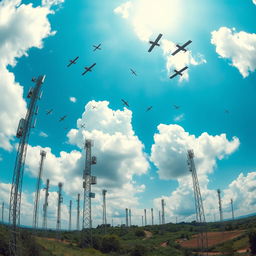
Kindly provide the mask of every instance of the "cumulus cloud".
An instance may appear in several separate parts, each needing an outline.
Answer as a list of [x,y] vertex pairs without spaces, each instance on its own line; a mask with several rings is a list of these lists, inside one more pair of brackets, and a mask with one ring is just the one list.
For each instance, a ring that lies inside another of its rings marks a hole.
[[[82,192],[82,176],[85,164],[85,160],[84,145],[85,139],[92,139],[94,143],[91,154],[97,156],[97,164],[92,166],[92,174],[98,177],[98,184],[92,188],[96,192],[95,207],[99,214],[98,221],[101,222],[101,215],[100,211],[102,199],[101,194],[102,189],[108,189],[108,197],[113,199],[108,204],[108,214],[112,215],[115,211],[122,212],[124,206],[132,208],[139,205],[137,193],[142,193],[145,189],[145,185],[135,183],[134,176],[147,173],[149,166],[147,158],[143,151],[144,146],[135,134],[131,124],[132,112],[127,109],[115,111],[109,108],[109,102],[105,101],[96,102],[92,101],[85,106],[85,110],[81,117],[77,121],[77,129],[71,129],[67,134],[69,143],[76,145],[80,149],[69,152],[62,151],[58,156],[52,153],[51,148],[43,148],[47,153],[44,165],[43,180],[50,178],[51,184],[55,186],[60,182],[64,182],[64,191],[69,195],[75,197],[77,194]],[[35,178],[38,172],[41,146],[33,147],[29,146],[27,156],[25,171]],[[80,125],[85,123],[85,128]]]
[[210,34],[212,34],[211,43],[216,46],[216,51],[221,58],[231,59],[231,65],[237,68],[241,74],[244,78],[248,76],[252,71],[253,73],[256,69],[256,34],[244,32],[245,31],[236,32],[235,28],[231,29],[226,27],[222,27],[218,30],[214,31]]
[[48,136],[46,133],[41,131],[39,134],[40,137],[44,137],[47,138]]
[[253,0],[253,2],[256,6],[256,0]]
[[158,174],[161,179],[177,179],[178,183],[178,187],[168,196],[164,196],[154,199],[154,205],[159,208],[161,199],[164,198],[166,202],[166,210],[168,216],[183,216],[187,222],[195,219],[195,215],[192,178],[187,165],[187,149],[193,149],[195,156],[194,160],[196,167],[206,214],[208,219],[212,217],[213,209],[216,209],[217,197],[216,199],[217,192],[207,188],[209,182],[208,175],[213,172],[213,171],[216,166],[216,162],[231,154],[237,150],[240,143],[238,138],[234,137],[230,140],[228,140],[226,134],[212,136],[207,133],[203,133],[198,137],[191,135],[180,126],[176,125],[164,125],[162,124],[158,126],[159,133],[155,134],[154,139],[154,144],[151,150],[151,159],[158,168]]
[[4,0],[0,2],[0,78],[0,130],[0,146],[6,150],[12,150],[11,142],[18,126],[19,119],[25,115],[26,109],[26,103],[23,98],[23,89],[21,85],[15,81],[14,74],[8,71],[7,67],[8,65],[15,66],[18,58],[29,55],[27,53],[31,47],[43,48],[43,39],[56,33],[51,31],[51,27],[47,16],[52,12],[49,8],[43,7],[33,7],[32,4],[22,4],[21,0]]
[[74,97],[70,97],[69,100],[74,103],[76,103],[77,99]]
[[[176,0],[171,1],[167,0],[161,0],[157,1],[153,0],[139,0],[133,3],[130,1],[126,2],[114,9],[114,13],[121,15],[121,17],[128,20],[133,28],[135,33],[140,40],[147,42],[152,39],[158,35],[159,31],[164,34],[169,32],[173,28],[177,25],[177,21],[180,18],[181,14],[180,10],[182,10],[184,6],[182,6],[182,1]],[[166,65],[167,75],[170,76],[170,72],[172,73],[175,69],[179,69],[183,68],[188,65],[193,66],[202,64],[206,62],[202,54],[196,54],[196,56],[192,56],[192,51],[182,52],[173,56],[170,53],[177,49],[175,43],[166,39],[162,39],[160,43],[162,47],[163,55],[166,60]],[[179,82],[184,81],[189,79],[188,70],[179,78]],[[170,9],[172,11],[170,14]]]

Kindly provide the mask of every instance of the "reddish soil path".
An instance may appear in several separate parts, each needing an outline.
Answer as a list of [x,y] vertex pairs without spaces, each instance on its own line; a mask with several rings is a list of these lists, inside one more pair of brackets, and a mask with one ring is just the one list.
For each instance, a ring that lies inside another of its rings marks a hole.
[[153,236],[152,232],[144,230],[145,236],[146,237],[142,240],[145,240],[151,238]]
[[[235,238],[238,237],[244,233],[244,231],[240,230],[236,230],[234,231],[216,232],[208,232],[208,244],[209,246],[213,246]],[[197,236],[199,235],[196,235],[191,238],[193,239],[187,240],[180,240],[182,239],[175,241],[178,243],[183,247],[190,248],[197,248]]]

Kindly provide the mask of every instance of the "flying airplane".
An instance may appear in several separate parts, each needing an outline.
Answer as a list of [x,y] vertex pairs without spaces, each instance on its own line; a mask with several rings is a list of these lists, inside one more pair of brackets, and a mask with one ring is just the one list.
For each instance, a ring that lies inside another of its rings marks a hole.
[[121,100],[125,106],[126,105],[128,107],[129,107],[129,103],[126,101],[122,99]]
[[79,57],[78,55],[75,59],[71,60],[69,60],[70,63],[66,66],[69,67],[73,64],[76,64],[76,60],[77,61]]
[[173,105],[173,106],[176,110],[180,108],[181,107],[177,105]]
[[85,67],[86,70],[81,74],[84,75],[88,72],[91,72],[93,67],[97,64],[95,63],[93,64],[89,67]]
[[146,109],[146,112],[150,111],[150,110],[154,107],[150,106]]
[[159,34],[155,41],[153,42],[154,41],[149,41],[150,44],[152,44],[149,49],[148,52],[151,52],[154,48],[156,46],[160,46],[160,44],[158,43],[160,40],[162,36],[162,34]]
[[81,128],[85,128],[85,124],[81,124]]
[[46,111],[46,115],[48,115],[52,113],[53,111],[53,109],[48,110]]
[[100,45],[101,47],[101,42],[100,44],[96,46],[94,45],[93,44],[94,50],[92,51],[101,50]]
[[66,119],[67,115],[65,115],[59,119],[59,122],[64,121]]
[[96,107],[97,106],[92,106],[92,109],[95,109]]
[[134,70],[130,68],[130,72],[131,71],[133,75],[137,76],[136,70],[135,72]]
[[178,75],[182,76],[183,75],[182,72],[183,72],[187,69],[189,68],[186,66],[185,67],[178,71],[175,69],[174,72],[176,73],[171,76],[170,75],[170,79],[171,79]]
[[31,80],[32,82],[36,82],[36,78],[34,76]]
[[177,54],[178,52],[182,51],[186,52],[187,50],[184,48],[187,46],[191,43],[193,42],[190,40],[188,41],[184,44],[181,46],[178,44],[175,46],[179,48],[171,54],[173,56]]

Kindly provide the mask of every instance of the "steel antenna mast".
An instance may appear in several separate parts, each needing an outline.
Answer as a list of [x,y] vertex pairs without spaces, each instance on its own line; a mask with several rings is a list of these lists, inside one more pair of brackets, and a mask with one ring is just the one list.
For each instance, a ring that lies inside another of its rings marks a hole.
[[58,189],[58,194],[57,211],[57,220],[56,227],[57,235],[58,239],[60,239],[61,223],[61,205],[63,202],[62,192],[62,188],[63,184],[60,182],[58,185],[59,191]]
[[18,225],[20,224],[20,210],[22,190],[22,185],[24,169],[25,159],[26,159],[27,147],[28,142],[30,133],[30,129],[35,127],[36,121],[34,117],[38,112],[38,108],[36,105],[37,99],[41,98],[42,92],[40,96],[41,87],[44,81],[45,76],[39,76],[38,78],[33,80],[37,84],[32,88],[30,89],[27,98],[30,99],[29,106],[26,115],[25,119],[21,117],[17,131],[16,137],[20,139],[16,157],[15,165],[13,174],[11,191],[10,195],[9,214],[9,222],[11,226],[11,234],[9,244],[10,255],[13,256],[21,255],[20,247],[17,244],[19,233]]
[[164,199],[161,200],[162,210],[162,224],[165,224],[165,204]]
[[36,229],[38,228],[38,212],[40,196],[41,181],[43,166],[44,160],[46,156],[46,152],[42,150],[40,153],[41,157],[40,162],[39,172],[37,180],[36,189],[35,200],[34,204],[33,221],[33,228]]
[[196,169],[194,161],[194,154],[193,150],[188,150],[188,162],[189,170],[192,174],[193,186],[195,201],[196,214],[196,218],[197,222],[202,224],[205,228],[201,227],[203,228],[198,236],[198,246],[201,250],[202,252],[205,251],[208,256],[207,250],[208,252],[208,238],[206,228],[206,221],[204,211],[203,203],[200,190]]
[[72,200],[70,200],[69,211],[69,231],[71,231],[72,221]]
[[77,230],[81,229],[80,228],[80,194],[78,194],[77,201]]
[[89,248],[92,244],[92,230],[91,205],[91,198],[95,198],[95,193],[91,193],[91,185],[95,185],[96,183],[96,178],[95,176],[91,176],[91,165],[97,164],[96,163],[96,158],[95,156],[91,156],[91,149],[94,143],[90,140],[86,140],[85,143],[86,156],[85,165],[85,169],[83,175],[84,182],[83,183],[84,192],[83,213],[83,233],[82,231],[84,246]]
[[46,186],[44,189],[45,189],[45,201],[43,207],[43,222],[42,226],[44,230],[45,229],[46,231],[47,227],[47,215],[48,203],[49,191],[48,193],[49,189],[49,179],[47,179]]
[[219,208],[220,222],[224,221],[223,220],[223,214],[222,207],[221,192],[219,188],[217,191],[218,196]]

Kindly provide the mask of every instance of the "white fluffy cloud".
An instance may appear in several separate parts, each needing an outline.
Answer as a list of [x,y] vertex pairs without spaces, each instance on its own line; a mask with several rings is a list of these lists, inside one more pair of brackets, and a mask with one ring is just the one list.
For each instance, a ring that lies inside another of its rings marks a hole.
[[253,0],[253,2],[256,6],[256,0]]
[[[122,18],[127,19],[130,23],[139,39],[147,42],[155,36],[157,36],[160,32],[164,34],[169,32],[172,29],[177,26],[177,22],[181,16],[181,11],[183,8],[184,3],[182,1],[176,0],[171,1],[167,0],[161,0],[157,1],[153,0],[139,0],[135,2],[128,1],[122,4],[114,9],[114,13],[121,15]],[[170,76],[170,73],[173,73],[174,69],[179,69],[183,68],[188,65],[199,65],[207,62],[200,53],[193,57],[191,51],[181,52],[172,57],[171,53],[178,48],[176,48],[176,44],[171,41],[164,39],[162,39],[160,43],[162,46],[163,54],[166,60],[167,75]],[[185,80],[189,80],[188,69],[179,79],[180,82]]]
[[74,97],[70,97],[69,100],[74,103],[76,103],[77,99]]
[[60,4],[64,3],[65,0],[42,0],[42,6],[51,7],[55,5],[60,5]]
[[254,72],[256,69],[256,34],[248,33],[243,31],[239,32],[236,32],[235,28],[231,29],[226,27],[220,27],[218,31],[213,31],[212,34],[211,43],[216,46],[216,51],[221,58],[226,58],[231,60],[232,66],[236,67],[244,78],[248,76],[250,72]]
[[10,65],[15,66],[17,59],[23,56],[27,56],[27,52],[31,47],[43,48],[43,39],[54,34],[51,30],[51,27],[47,16],[52,12],[48,7],[33,7],[32,4],[22,4],[21,0],[4,0],[0,2],[0,147],[10,151],[12,148],[10,142],[15,134],[18,125],[19,119],[25,115],[26,109],[26,103],[23,98],[23,89],[21,85],[15,81],[14,74],[8,71],[7,66]]
[[160,178],[165,179],[173,179],[189,174],[187,164],[187,150],[191,149],[195,150],[197,170],[199,174],[204,173],[211,173],[216,164],[216,159],[222,159],[236,150],[239,145],[239,139],[234,136],[230,142],[226,137],[226,134],[224,134],[213,136],[205,132],[198,137],[191,135],[178,125],[169,125],[159,124],[158,129],[159,133],[154,135],[154,143],[151,149],[151,160],[157,167]]
[[[95,142],[91,153],[97,157],[97,164],[92,166],[92,174],[98,176],[98,184],[92,188],[96,192],[95,207],[97,211],[98,221],[101,222],[101,189],[108,189],[108,198],[113,199],[108,204],[108,214],[112,216],[115,211],[122,213],[125,207],[129,207],[133,208],[139,205],[138,198],[136,194],[144,191],[146,187],[142,184],[136,184],[134,181],[134,175],[141,175],[147,173],[149,166],[147,157],[143,152],[144,146],[134,132],[131,124],[132,112],[127,109],[114,111],[108,107],[109,103],[106,101],[99,102],[91,101],[85,106],[85,110],[81,117],[77,121],[77,129],[70,130],[68,134],[69,143],[79,146],[79,150],[74,150],[70,152],[60,152],[59,156],[54,155],[49,148],[43,148],[47,153],[44,165],[43,180],[50,179],[51,184],[55,186],[60,182],[64,182],[64,192],[74,197],[82,191],[82,175],[85,163],[85,154],[83,150],[85,139],[91,139]],[[26,166],[26,170],[31,176],[36,177],[38,172],[41,147],[29,147],[27,155]]]

